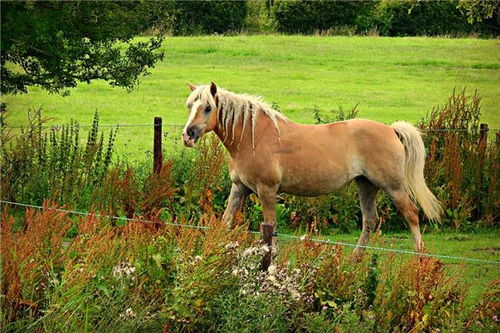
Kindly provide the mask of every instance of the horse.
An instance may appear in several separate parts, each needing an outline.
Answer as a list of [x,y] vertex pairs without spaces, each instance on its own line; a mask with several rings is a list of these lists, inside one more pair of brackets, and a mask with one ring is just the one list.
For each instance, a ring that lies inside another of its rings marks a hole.
[[411,231],[415,250],[423,252],[424,244],[420,231],[417,202],[429,220],[438,221],[442,214],[442,209],[437,199],[427,187],[424,177],[425,149],[421,135],[417,128],[407,122],[399,121],[389,125],[366,119],[354,119],[319,125],[305,125],[294,122],[255,96],[234,93],[221,88],[213,82],[209,85],[195,85],[187,83],[191,92],[186,102],[189,116],[181,135],[185,147],[193,147],[206,132],[214,131],[229,153],[229,170],[232,183],[227,205],[222,220],[229,226],[233,224],[235,213],[240,209],[246,197],[252,193],[256,193],[262,204],[264,221],[261,225],[268,224],[275,230],[276,220],[275,204],[278,192],[302,196],[317,196],[327,194],[342,187],[353,180],[359,189],[359,199],[362,215],[362,231],[353,254],[360,257],[378,220],[376,205],[376,196],[380,189],[386,192],[408,223]]

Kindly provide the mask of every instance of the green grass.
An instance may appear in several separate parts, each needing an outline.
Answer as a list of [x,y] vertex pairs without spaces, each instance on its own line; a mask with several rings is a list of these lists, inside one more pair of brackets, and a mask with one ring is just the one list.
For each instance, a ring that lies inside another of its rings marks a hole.
[[[315,104],[322,110],[349,108],[359,103],[360,116],[388,123],[398,120],[417,121],[433,106],[443,104],[455,88],[472,90],[477,89],[482,97],[482,121],[489,123],[491,129],[500,128],[500,115],[497,104],[500,93],[500,40],[430,38],[324,37],[313,36],[270,36],[199,37],[169,37],[164,41],[165,61],[153,68],[151,76],[144,78],[138,88],[129,93],[119,88],[113,88],[104,82],[96,82],[90,85],[82,84],[72,90],[69,97],[48,94],[39,88],[31,88],[29,94],[4,97],[10,111],[10,125],[18,125],[26,122],[26,110],[42,106],[45,115],[52,118],[52,122],[59,124],[74,118],[89,124],[96,109],[100,112],[102,123],[111,124],[116,123],[149,124],[155,116],[163,116],[164,122],[183,124],[187,117],[184,102],[189,93],[185,82],[206,83],[213,81],[231,91],[262,95],[267,103],[276,102],[285,114],[293,120],[305,123],[313,123],[312,109]],[[117,150],[140,159],[144,151],[150,150],[152,145],[152,128],[125,128],[118,135]],[[166,150],[181,149],[177,144],[174,149],[169,140]],[[179,128],[170,135],[179,137]]]

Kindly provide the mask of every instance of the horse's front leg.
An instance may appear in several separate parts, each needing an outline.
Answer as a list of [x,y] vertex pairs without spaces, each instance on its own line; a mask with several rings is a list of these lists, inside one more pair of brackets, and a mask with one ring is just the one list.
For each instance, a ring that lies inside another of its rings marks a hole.
[[236,211],[240,209],[243,205],[244,201],[246,197],[250,192],[248,188],[242,184],[233,183],[232,185],[230,194],[228,199],[228,203],[226,207],[225,211],[223,215],[223,221],[228,227],[232,227]]
[[[273,255],[277,255],[277,249],[276,238],[274,234],[276,227],[276,210],[275,206],[276,202],[276,198],[278,186],[258,186],[257,188],[258,196],[262,204],[263,210],[264,220],[263,224],[268,224],[272,225],[273,234],[272,243],[272,251]],[[263,230],[261,226],[261,240],[263,237]]]

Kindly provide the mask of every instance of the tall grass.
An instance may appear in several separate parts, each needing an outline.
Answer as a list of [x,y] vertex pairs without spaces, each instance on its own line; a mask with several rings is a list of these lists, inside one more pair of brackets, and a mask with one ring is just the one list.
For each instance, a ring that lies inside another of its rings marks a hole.
[[425,172],[428,182],[445,208],[445,216],[444,223],[457,229],[464,227],[471,227],[471,221],[478,221],[482,224],[491,225],[499,218],[500,214],[498,194],[498,175],[500,167],[499,149],[500,145],[499,136],[489,142],[480,142],[480,120],[481,110],[480,103],[481,99],[477,92],[471,95],[467,95],[465,90],[458,92],[454,91],[446,104],[432,109],[425,118],[421,120],[419,126],[425,134],[424,139],[428,152]]
[[48,119],[42,118],[41,110],[33,110],[29,115],[29,124],[21,130],[19,135],[14,136],[2,128],[2,143],[0,147],[2,157],[1,180],[2,199],[7,200],[40,204],[47,198],[73,206],[80,204],[88,204],[91,190],[102,183],[105,174],[111,163],[117,129],[112,129],[105,141],[104,133],[99,133],[99,115],[95,113],[93,122],[86,140],[83,145],[80,136],[80,127],[78,123],[73,121],[60,127],[51,127],[48,131],[43,127]]

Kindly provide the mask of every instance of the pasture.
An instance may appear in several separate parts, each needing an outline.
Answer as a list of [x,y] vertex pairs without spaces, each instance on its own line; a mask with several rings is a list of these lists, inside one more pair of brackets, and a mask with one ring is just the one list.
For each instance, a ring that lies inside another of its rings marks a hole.
[[[186,82],[205,83],[212,81],[235,92],[261,95],[268,104],[276,103],[284,114],[296,122],[314,123],[312,108],[316,107],[325,112],[342,108],[346,111],[359,103],[359,117],[391,123],[397,120],[418,121],[434,106],[444,104],[454,88],[460,90],[465,87],[471,92],[476,88],[482,97],[482,122],[487,122],[492,130],[500,128],[500,116],[497,103],[500,92],[500,64],[498,56],[500,45],[498,40],[429,38],[422,37],[404,38],[291,36],[269,35],[265,36],[236,36],[168,37],[161,48],[166,52],[165,60],[151,70],[151,76],[143,78],[141,84],[131,92],[112,87],[105,83],[81,84],[67,97],[49,94],[38,88],[31,88],[29,94],[2,97],[8,104],[10,125],[19,125],[26,122],[27,110],[42,107],[44,116],[50,117],[53,124],[65,123],[72,118],[84,124],[90,123],[95,110],[99,112],[102,124],[150,124],[154,116],[162,116],[164,122],[183,125],[188,115],[184,104],[188,93]],[[151,149],[152,128],[128,128],[116,138],[118,153],[127,153],[141,160],[144,152]]]

